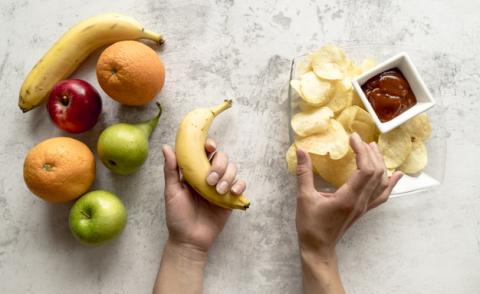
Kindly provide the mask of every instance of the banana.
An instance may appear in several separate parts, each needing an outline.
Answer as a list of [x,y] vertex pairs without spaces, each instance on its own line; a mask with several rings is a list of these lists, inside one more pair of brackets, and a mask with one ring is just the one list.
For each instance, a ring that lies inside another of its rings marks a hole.
[[232,209],[240,209],[245,210],[250,206],[250,201],[242,195],[238,196],[234,195],[229,192],[224,195],[219,194],[214,187],[207,184],[206,178],[211,166],[205,151],[205,144],[209,128],[215,117],[226,109],[230,108],[232,104],[232,100],[226,100],[218,106],[211,108],[201,108],[193,110],[185,116],[177,131],[176,138],[176,155],[178,164],[184,178],[195,191],[212,203],[221,207]]
[[165,42],[162,36],[153,32],[146,30],[133,18],[121,14],[112,13],[95,16],[80,22],[74,26],[59,39],[35,65],[26,78],[21,88],[19,96],[19,106],[22,111],[26,112],[38,106],[46,99],[51,90],[57,82],[70,76],[85,59],[94,51],[99,47],[123,40],[145,39],[149,39],[154,41],[161,45]]

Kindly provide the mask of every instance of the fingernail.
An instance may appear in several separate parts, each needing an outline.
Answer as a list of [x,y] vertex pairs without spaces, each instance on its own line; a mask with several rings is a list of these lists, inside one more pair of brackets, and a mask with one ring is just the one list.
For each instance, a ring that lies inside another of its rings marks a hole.
[[236,185],[234,185],[231,189],[231,190],[233,193],[238,195],[239,193],[240,195],[240,188]]
[[221,181],[216,187],[217,192],[221,194],[225,194],[228,190],[228,186],[229,186],[227,182],[225,181]]
[[207,181],[208,184],[212,186],[216,184],[217,184],[218,180],[219,180],[219,176],[218,173],[214,172],[211,172],[207,177],[206,181]]

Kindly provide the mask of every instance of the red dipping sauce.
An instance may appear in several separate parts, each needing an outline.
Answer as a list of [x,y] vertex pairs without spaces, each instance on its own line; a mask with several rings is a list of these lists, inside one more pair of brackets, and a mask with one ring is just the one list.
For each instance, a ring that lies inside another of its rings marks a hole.
[[367,98],[381,122],[386,122],[396,117],[416,104],[416,98],[405,77],[397,67],[383,72],[371,78],[364,84],[361,87]]

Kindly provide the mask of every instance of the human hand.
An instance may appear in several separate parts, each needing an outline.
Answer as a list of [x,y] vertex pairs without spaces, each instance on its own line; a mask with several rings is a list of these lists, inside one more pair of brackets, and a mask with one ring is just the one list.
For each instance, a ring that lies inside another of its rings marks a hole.
[[336,244],[350,226],[361,216],[366,212],[387,201],[393,188],[402,176],[402,172],[396,172],[388,179],[387,171],[381,154],[376,143],[368,144],[362,141],[358,134],[354,133],[350,138],[350,144],[356,155],[357,170],[353,172],[348,181],[334,193],[323,193],[315,190],[314,185],[311,158],[305,151],[297,149],[297,174],[298,184],[296,222],[302,265],[304,293],[345,293],[340,277],[335,249]]
[[[187,183],[182,180],[179,172],[174,150],[170,146],[164,145],[162,149],[165,159],[164,169],[165,177],[165,189],[164,193],[165,201],[166,221],[169,232],[169,242],[181,247],[185,247],[193,249],[206,254],[216,238],[222,230],[228,219],[231,213],[231,210],[219,207],[207,201],[190,187]],[[213,140],[207,139],[205,147],[208,157],[211,157],[212,167],[209,175],[206,180],[211,185],[216,187],[217,192],[224,194],[230,190],[233,194],[240,195],[244,192],[246,185],[244,181],[236,181],[236,175],[237,171],[234,163],[229,163],[227,155],[220,151],[216,151],[216,145]]]
[[387,172],[383,158],[375,142],[368,144],[362,141],[358,134],[354,133],[350,139],[350,144],[356,155],[357,170],[353,172],[349,180],[334,193],[323,193],[315,190],[314,186],[311,159],[304,150],[297,150],[297,164],[298,191],[296,221],[300,249],[313,254],[327,260],[335,255],[335,245],[349,227],[361,216],[369,210],[385,202],[388,198],[393,188],[403,175],[401,172],[395,172],[391,177],[387,177]]

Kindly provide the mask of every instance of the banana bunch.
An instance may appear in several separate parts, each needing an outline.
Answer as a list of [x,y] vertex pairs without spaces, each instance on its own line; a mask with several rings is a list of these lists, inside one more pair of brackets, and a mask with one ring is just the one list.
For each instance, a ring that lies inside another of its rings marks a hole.
[[185,116],[178,129],[176,136],[176,145],[175,143],[177,161],[184,178],[195,191],[212,203],[221,207],[232,209],[240,209],[245,210],[250,206],[250,201],[242,195],[238,196],[234,195],[229,192],[224,195],[219,194],[214,187],[207,184],[206,178],[211,166],[205,151],[205,144],[210,126],[216,116],[232,106],[232,100],[226,100],[218,106],[211,108],[201,108],[193,110]]
[[99,47],[120,41],[125,40],[147,39],[155,41],[159,44],[163,44],[164,40],[162,36],[158,34],[144,29],[135,19],[121,14],[111,13],[96,16],[85,20],[75,25],[58,40],[36,64],[26,78],[21,88],[19,96],[19,106],[22,111],[26,112],[38,106],[45,100],[56,83],[70,76],[85,59],[94,51]]

